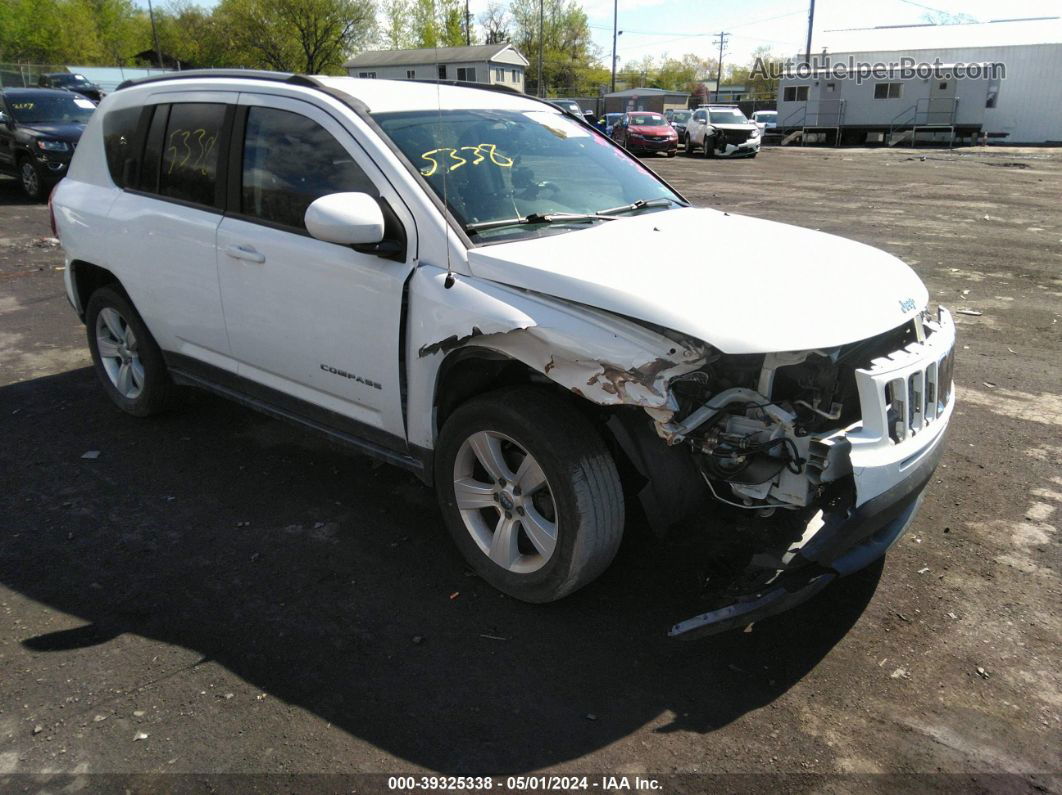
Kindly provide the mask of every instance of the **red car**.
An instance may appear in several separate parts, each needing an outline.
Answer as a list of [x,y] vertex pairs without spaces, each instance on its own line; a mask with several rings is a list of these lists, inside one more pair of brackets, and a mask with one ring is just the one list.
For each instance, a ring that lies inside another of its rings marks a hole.
[[622,145],[629,151],[636,154],[654,154],[662,151],[669,157],[674,157],[677,153],[678,135],[662,114],[651,112],[640,111],[625,113],[618,123],[613,128],[611,136],[613,140]]

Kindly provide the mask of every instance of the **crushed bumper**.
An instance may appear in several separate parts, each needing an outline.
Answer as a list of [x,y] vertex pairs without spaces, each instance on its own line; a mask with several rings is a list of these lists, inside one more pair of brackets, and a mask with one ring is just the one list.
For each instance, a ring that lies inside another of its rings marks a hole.
[[824,514],[822,526],[803,545],[789,564],[768,586],[742,596],[730,604],[674,624],[668,634],[672,638],[692,639],[741,627],[792,608],[811,598],[835,579],[857,572],[883,556],[899,539],[913,520],[920,506],[924,489],[930,480],[943,452],[942,438],[938,438],[933,446],[909,471],[906,478],[889,489],[843,514]]

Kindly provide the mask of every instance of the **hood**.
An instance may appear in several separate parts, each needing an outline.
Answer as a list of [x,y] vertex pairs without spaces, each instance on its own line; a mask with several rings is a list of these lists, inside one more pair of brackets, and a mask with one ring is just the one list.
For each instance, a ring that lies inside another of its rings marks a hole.
[[41,122],[29,124],[19,124],[21,130],[40,136],[65,141],[69,143],[76,143],[80,138],[85,128],[85,124],[77,123],[58,123]]
[[666,136],[674,132],[673,128],[669,125],[659,126],[650,126],[630,125],[627,132],[642,135],[647,135]]
[[583,230],[470,249],[469,266],[475,276],[610,311],[677,331],[708,343],[725,353],[762,353],[826,348],[865,339],[899,326],[927,304],[928,292],[916,274],[902,261],[878,249],[843,238],[798,227],[706,209],[682,208],[600,223]]
[[754,122],[741,123],[737,124],[717,123],[712,122],[710,126],[723,130],[750,130],[758,128],[758,125]]

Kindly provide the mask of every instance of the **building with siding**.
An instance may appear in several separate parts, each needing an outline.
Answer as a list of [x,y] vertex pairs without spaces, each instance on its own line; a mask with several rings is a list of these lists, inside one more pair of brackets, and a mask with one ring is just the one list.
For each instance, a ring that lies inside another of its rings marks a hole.
[[457,80],[505,86],[523,92],[525,84],[525,71],[530,62],[510,43],[499,44],[402,50],[366,51],[350,59],[344,66],[351,77],[373,79]]
[[[902,75],[898,69],[863,80],[837,79],[831,71],[815,71],[808,77],[785,77],[780,82],[778,100],[779,126],[800,137],[843,143],[912,143],[916,140],[942,140],[958,136],[1009,144],[1062,143],[1062,28],[1062,18],[1054,17],[964,24],[906,26],[826,32],[819,38],[826,51],[814,59],[821,65],[845,62],[900,63],[907,57],[918,63],[942,63],[944,76]],[[954,64],[978,64],[984,67],[984,77],[956,79],[947,69]],[[1006,76],[992,78],[990,66],[1002,63]]]

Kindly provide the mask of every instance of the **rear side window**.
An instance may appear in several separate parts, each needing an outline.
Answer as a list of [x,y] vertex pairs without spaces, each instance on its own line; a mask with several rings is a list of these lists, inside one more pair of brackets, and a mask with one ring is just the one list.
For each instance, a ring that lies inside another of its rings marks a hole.
[[174,103],[170,108],[161,150],[161,160],[157,192],[162,196],[203,205],[214,205],[217,182],[217,167],[226,106],[220,103]]
[[135,140],[139,121],[142,111],[142,107],[132,107],[109,112],[103,119],[103,134],[106,159],[112,180],[121,188],[130,185],[135,178],[138,154],[135,150]]
[[293,112],[263,107],[251,107],[246,121],[241,184],[241,214],[269,222],[303,230],[305,212],[310,203],[322,196],[339,192],[364,192],[377,197],[377,189],[344,147],[326,130],[311,119]]

